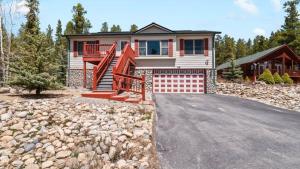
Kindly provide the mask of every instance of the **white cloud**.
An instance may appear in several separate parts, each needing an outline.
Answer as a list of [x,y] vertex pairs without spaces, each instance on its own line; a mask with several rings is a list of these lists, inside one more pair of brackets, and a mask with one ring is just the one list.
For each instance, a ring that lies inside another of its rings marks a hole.
[[274,8],[276,11],[280,11],[282,7],[281,4],[280,0],[271,0],[271,4],[272,3]]
[[255,28],[253,31],[254,34],[257,35],[261,35],[266,36],[266,31],[264,29],[260,28]]
[[12,3],[8,3],[5,5],[6,11],[9,11],[11,9],[13,12],[23,15],[27,14],[29,12],[29,8],[25,5],[27,4],[26,0],[20,0],[16,1],[12,1]]
[[258,9],[254,3],[250,0],[234,0],[234,3],[247,12],[248,12],[252,14],[256,14],[258,13]]

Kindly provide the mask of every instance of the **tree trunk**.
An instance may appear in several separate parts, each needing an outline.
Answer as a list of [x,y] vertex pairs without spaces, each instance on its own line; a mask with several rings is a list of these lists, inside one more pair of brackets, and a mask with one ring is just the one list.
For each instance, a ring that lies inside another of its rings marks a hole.
[[36,95],[40,95],[41,94],[41,90],[42,89],[38,88],[36,90]]

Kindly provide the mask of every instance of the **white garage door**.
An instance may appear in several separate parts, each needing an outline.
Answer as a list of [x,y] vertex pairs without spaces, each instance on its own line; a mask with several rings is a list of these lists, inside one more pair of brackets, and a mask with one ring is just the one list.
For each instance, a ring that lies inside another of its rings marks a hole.
[[205,91],[205,80],[203,70],[197,70],[154,70],[153,79],[153,92],[156,93],[204,93]]

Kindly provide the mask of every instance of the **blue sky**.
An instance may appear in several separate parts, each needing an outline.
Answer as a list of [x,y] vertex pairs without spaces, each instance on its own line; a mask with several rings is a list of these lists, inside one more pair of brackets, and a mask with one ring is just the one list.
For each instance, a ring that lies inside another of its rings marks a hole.
[[113,0],[40,0],[40,18],[42,30],[45,30],[48,24],[55,28],[58,19],[62,19],[63,25],[72,18],[71,10],[73,5],[77,3],[82,3],[85,8],[88,12],[86,16],[91,22],[93,26],[90,32],[99,32],[102,22],[107,21],[111,27],[112,24],[119,24],[123,30],[128,30],[131,24],[136,23],[140,28],[152,22],[155,22],[171,29],[215,30],[223,32],[223,34],[228,34],[236,38],[253,38],[258,34],[262,34],[268,36],[273,31],[279,29],[283,22],[285,14],[282,8],[283,0],[195,0]]

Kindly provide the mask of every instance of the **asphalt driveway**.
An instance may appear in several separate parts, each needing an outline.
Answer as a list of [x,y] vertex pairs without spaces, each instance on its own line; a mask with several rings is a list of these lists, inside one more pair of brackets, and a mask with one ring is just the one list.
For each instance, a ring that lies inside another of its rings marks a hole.
[[157,94],[155,97],[157,108],[158,119],[157,124],[157,146],[159,159],[163,169],[296,169],[300,168],[300,113],[277,108],[256,102],[233,97],[214,95],[209,95]]

